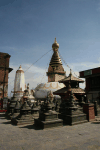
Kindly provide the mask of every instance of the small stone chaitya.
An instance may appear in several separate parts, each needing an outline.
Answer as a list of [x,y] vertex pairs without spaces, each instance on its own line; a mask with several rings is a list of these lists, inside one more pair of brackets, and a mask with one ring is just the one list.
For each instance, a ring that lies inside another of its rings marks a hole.
[[20,111],[21,105],[19,101],[18,100],[15,106],[14,111],[11,117],[11,121],[13,121],[13,119],[17,117],[20,113]]
[[54,106],[52,100],[53,99],[49,100],[51,99],[47,99],[47,100],[44,104],[44,106],[43,107],[41,112],[40,110],[39,119],[35,119],[35,125],[38,126],[43,129],[46,128],[54,127],[58,126],[62,126],[63,124],[63,120],[62,119],[58,119],[58,115],[59,113],[53,110],[54,108],[53,109]]
[[87,122],[86,117],[87,117],[86,114],[79,110],[78,106],[75,105],[75,100],[72,92],[71,90],[70,95],[69,101],[64,102],[66,103],[63,102],[62,109],[64,111],[61,111],[61,115],[60,113],[59,118],[63,119],[65,125],[66,124],[71,125],[83,123]]
[[19,98],[15,96],[15,95],[14,93],[13,97],[12,97],[7,110],[6,114],[7,118],[9,118],[10,119],[14,111],[15,106],[18,99]]
[[12,123],[16,125],[29,124],[33,124],[34,123],[34,119],[31,113],[31,107],[29,107],[29,104],[28,106],[27,101],[25,101],[20,111],[20,114],[15,118],[13,118],[12,122],[14,122]]

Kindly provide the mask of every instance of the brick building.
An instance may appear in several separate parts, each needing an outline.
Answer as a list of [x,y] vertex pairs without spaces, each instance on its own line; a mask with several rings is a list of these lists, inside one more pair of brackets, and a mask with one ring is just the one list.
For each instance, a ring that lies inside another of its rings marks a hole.
[[10,68],[9,67],[9,61],[11,56],[7,53],[4,53],[0,52],[0,108],[3,108],[3,104],[2,100],[3,98],[7,98],[8,92],[8,74],[14,69]]
[[95,68],[79,72],[80,74],[80,78],[85,78],[85,80],[86,86],[85,84],[86,87],[85,88],[87,96],[87,100],[88,99],[92,102],[96,100],[98,101],[100,99],[98,99],[100,96],[100,67],[96,68]]

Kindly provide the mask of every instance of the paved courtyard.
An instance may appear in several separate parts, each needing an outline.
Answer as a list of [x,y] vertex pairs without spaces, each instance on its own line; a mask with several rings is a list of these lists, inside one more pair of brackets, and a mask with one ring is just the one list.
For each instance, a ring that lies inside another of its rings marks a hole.
[[4,117],[6,116],[2,113],[0,113],[0,150],[96,150],[100,149],[100,124],[98,123],[99,124],[90,123],[90,122],[82,124],[71,126],[66,126],[48,129],[42,130],[36,130],[34,126],[32,125],[17,126],[11,125],[11,122]]

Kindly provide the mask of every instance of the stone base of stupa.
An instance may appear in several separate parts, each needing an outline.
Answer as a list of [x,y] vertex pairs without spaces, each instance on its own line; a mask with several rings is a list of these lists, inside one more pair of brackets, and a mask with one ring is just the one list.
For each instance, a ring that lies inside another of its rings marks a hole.
[[82,112],[83,112],[83,107],[80,106],[78,109]]
[[54,127],[63,126],[63,120],[62,119],[58,119],[58,113],[54,111],[50,112],[52,113],[48,112],[50,113],[41,113],[39,117],[39,119],[34,119],[35,121],[35,126],[41,128],[41,129],[50,128]]
[[21,113],[14,113],[11,117],[12,118],[10,119],[15,118]]
[[42,128],[40,129],[50,128],[54,127],[63,126],[63,120],[59,119],[55,120],[44,121],[38,120],[40,119],[35,119],[35,126]]
[[89,121],[85,118],[87,117],[86,114],[83,114],[71,115],[59,114],[59,118],[62,119],[63,119],[63,123],[67,125],[72,125],[84,123],[88,122]]
[[12,118],[11,120],[12,124],[17,125],[31,124],[34,124],[34,118],[33,117],[28,115],[28,116],[23,117],[25,118],[17,118],[19,119],[15,118]]
[[30,120],[21,120],[13,119],[11,120],[12,124],[17,125],[22,125],[27,124],[25,125],[30,124],[34,124],[34,119]]
[[33,108],[31,111],[31,113],[34,119],[35,117],[35,119],[39,118],[39,109],[37,108]]
[[5,115],[8,120],[12,119],[11,118],[11,113],[7,113],[6,111]]

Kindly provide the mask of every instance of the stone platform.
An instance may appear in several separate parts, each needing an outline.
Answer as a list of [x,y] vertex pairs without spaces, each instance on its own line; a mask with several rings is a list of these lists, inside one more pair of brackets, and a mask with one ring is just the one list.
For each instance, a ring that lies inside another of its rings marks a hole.
[[84,114],[79,114],[77,115],[59,115],[59,118],[62,118],[64,120],[64,124],[70,125],[74,125],[88,122],[88,120],[86,120],[86,115]]
[[17,125],[21,125],[30,124],[34,124],[34,119],[26,120],[16,120],[12,118],[11,122],[13,123],[11,124]]
[[35,119],[35,125],[41,128],[42,129],[50,128],[54,127],[63,126],[63,120],[59,119],[50,121],[42,121],[38,119]]
[[72,126],[66,126],[54,128],[50,128],[43,130],[38,130],[32,125],[24,125],[16,126],[12,125],[10,121],[5,118],[5,114],[3,113],[1,114],[0,112],[0,150],[99,150],[100,148],[100,124],[98,124],[91,122],[76,125]]

